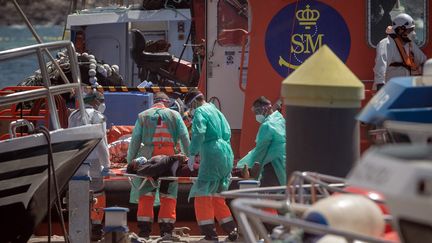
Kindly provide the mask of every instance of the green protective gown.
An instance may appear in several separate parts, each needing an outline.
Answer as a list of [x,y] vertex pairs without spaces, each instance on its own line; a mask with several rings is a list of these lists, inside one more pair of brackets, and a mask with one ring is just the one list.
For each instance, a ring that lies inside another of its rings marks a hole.
[[227,190],[230,183],[231,172],[233,165],[233,154],[230,143],[231,132],[229,124],[224,116],[213,104],[207,103],[197,108],[194,115],[192,125],[192,133],[191,144],[189,150],[191,155],[200,155],[200,165],[197,179],[193,185],[189,194],[189,198],[197,196],[207,196]]
[[260,126],[256,139],[256,147],[253,149],[237,163],[237,168],[243,168],[246,163],[249,167],[249,168],[253,166],[254,162],[260,162],[260,175],[265,164],[271,163],[278,178],[280,185],[286,185],[286,139],[285,120],[281,113],[277,111],[275,111],[267,117]]
[[[189,136],[188,131],[179,113],[173,110],[165,108],[161,108],[161,106],[156,104],[151,108],[140,113],[134,127],[128,150],[127,161],[129,163],[134,159],[138,157],[143,156],[150,159],[153,155],[153,149],[154,147],[152,142],[159,116],[167,126],[175,144],[179,143],[181,151],[187,155],[189,150]],[[131,188],[130,199],[130,203],[138,203],[139,197],[141,195],[150,192],[155,189],[149,182],[146,182],[144,186],[139,190],[137,189],[143,180],[135,177],[132,181],[133,185]],[[171,183],[169,189],[169,194],[175,198],[177,195],[178,183]]]

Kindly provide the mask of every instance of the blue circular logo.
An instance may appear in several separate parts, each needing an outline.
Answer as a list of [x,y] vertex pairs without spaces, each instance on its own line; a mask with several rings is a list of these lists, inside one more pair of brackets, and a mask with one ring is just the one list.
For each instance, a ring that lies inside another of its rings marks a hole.
[[267,28],[265,39],[265,47],[268,60],[276,71],[284,78],[290,73],[298,67],[324,44],[328,45],[337,56],[344,62],[347,60],[350,50],[350,42],[351,44],[349,29],[341,15],[333,8],[318,1],[306,0],[290,4],[281,9],[273,18]]

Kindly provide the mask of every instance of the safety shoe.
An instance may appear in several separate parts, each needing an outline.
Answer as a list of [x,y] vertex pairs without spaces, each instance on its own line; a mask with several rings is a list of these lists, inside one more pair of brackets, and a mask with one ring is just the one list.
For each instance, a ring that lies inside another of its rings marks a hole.
[[234,230],[228,234],[227,240],[232,242],[238,240],[239,238],[239,232],[238,234],[237,229]]
[[150,235],[152,230],[152,222],[139,222],[137,223],[139,230],[138,236],[147,240],[150,239]]
[[103,237],[103,225],[101,224],[92,224],[91,227],[91,241],[98,241],[102,239]]
[[141,231],[138,233],[138,235],[140,238],[144,238],[145,240],[149,240],[150,239],[150,235],[148,233]]

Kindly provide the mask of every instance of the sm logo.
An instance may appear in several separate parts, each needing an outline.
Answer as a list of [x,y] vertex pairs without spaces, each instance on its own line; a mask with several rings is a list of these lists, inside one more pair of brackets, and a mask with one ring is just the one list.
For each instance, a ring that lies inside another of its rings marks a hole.
[[344,63],[348,57],[350,49],[350,35],[349,30],[344,20],[336,10],[329,6],[321,2],[313,0],[299,1],[296,9],[296,3],[290,4],[281,9],[272,19],[267,28],[265,39],[265,48],[268,60],[276,71],[284,78],[291,72],[296,69],[310,56],[320,48],[323,44],[327,44],[338,56]]

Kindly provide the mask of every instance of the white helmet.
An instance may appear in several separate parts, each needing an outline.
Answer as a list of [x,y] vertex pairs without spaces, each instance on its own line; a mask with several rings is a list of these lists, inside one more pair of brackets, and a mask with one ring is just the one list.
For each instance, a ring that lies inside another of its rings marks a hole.
[[394,30],[399,27],[403,27],[404,29],[408,29],[416,27],[415,26],[415,24],[413,18],[409,15],[405,13],[401,13],[394,18],[392,22],[392,26]]

